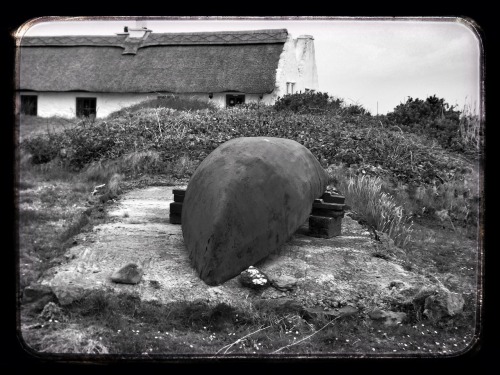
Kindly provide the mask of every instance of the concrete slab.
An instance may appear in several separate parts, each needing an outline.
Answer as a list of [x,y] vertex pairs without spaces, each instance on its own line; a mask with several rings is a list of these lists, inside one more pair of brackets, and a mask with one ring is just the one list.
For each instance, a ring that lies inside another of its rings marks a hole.
[[[340,306],[349,305],[368,309],[384,306],[388,299],[413,295],[420,287],[432,285],[432,281],[418,274],[407,271],[398,263],[372,256],[374,251],[381,251],[381,246],[391,246],[374,241],[363,227],[346,215],[342,222],[342,236],[326,239],[307,236],[307,222],[278,251],[256,266],[274,280],[293,280],[297,286],[291,291],[279,291],[271,287],[259,292],[252,291],[240,285],[238,277],[232,279],[219,286],[210,287],[199,278],[189,262],[188,253],[184,245],[181,226],[169,223],[169,207],[173,199],[173,189],[182,189],[186,186],[167,187],[162,186],[145,188],[126,193],[108,209],[109,221],[93,228],[92,232],[79,234],[76,239],[78,244],[70,249],[66,255],[67,262],[53,268],[41,283],[50,286],[62,305],[70,303],[90,290],[105,289],[112,293],[136,293],[144,300],[153,300],[163,303],[202,300],[211,304],[224,302],[234,306],[244,307],[255,299],[293,299],[305,306],[313,306],[323,303],[337,302]],[[117,284],[111,281],[110,277],[114,271],[130,262],[138,263],[145,270],[142,279],[137,285]],[[394,280],[401,281],[396,288],[390,286]]]

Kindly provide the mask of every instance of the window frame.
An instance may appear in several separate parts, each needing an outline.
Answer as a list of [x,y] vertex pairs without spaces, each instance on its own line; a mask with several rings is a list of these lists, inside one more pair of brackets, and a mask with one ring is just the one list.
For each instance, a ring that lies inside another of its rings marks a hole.
[[[228,107],[232,107],[236,105],[245,104],[246,100],[246,95],[244,94],[226,94],[226,108]],[[236,101],[235,103],[231,105],[230,102],[231,99],[235,99]],[[237,101],[241,99],[243,100],[238,102]]]
[[[97,98],[95,97],[76,97],[76,117],[80,118],[87,117],[96,117],[97,109]],[[85,107],[85,102],[88,101],[92,103],[92,105],[90,106]],[[90,113],[84,113],[89,111],[90,109]]]
[[[20,114],[33,116],[37,116],[38,114],[38,95],[28,94],[21,94],[20,97]],[[31,103],[27,103],[27,101],[31,101]],[[28,108],[30,106],[33,108]]]

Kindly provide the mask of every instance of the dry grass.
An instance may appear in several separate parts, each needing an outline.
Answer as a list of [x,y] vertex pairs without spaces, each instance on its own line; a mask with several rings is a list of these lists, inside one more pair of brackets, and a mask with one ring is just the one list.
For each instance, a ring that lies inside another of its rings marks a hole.
[[36,339],[30,332],[24,332],[25,340],[29,342],[33,349],[39,352],[55,354],[63,353],[84,354],[108,354],[108,349],[98,337],[98,330],[92,326],[85,329],[75,325],[54,330]]
[[382,191],[382,180],[378,177],[372,177],[368,175],[353,176],[345,177],[344,173],[336,173],[331,179],[336,181],[336,187],[346,196],[346,203],[363,216],[368,223],[378,230],[387,233],[394,241],[397,246],[404,248],[410,239],[412,228],[411,218],[400,205],[398,205],[393,197],[387,193]]
[[74,126],[78,123],[78,119],[69,119],[62,117],[56,117],[58,116],[44,118],[44,117],[20,115],[19,120],[20,124],[19,129],[19,139],[22,140],[28,137],[36,135],[45,134],[51,134],[59,132]]
[[160,155],[157,151],[149,150],[147,151],[137,151],[126,154],[114,160],[101,160],[90,164],[84,171],[84,175],[89,181],[102,182],[109,180],[113,175],[121,173],[128,173],[134,175],[141,173],[153,173],[159,171],[160,163]]
[[483,144],[482,138],[482,134],[480,118],[474,105],[474,109],[470,104],[465,104],[463,110],[461,114],[459,125],[459,132],[464,143],[472,146],[476,149],[480,149]]

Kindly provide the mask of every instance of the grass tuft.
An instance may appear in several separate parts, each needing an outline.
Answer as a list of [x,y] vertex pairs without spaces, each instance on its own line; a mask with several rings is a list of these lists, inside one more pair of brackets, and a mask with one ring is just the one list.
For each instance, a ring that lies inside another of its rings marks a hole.
[[405,213],[402,207],[397,204],[392,196],[382,191],[382,182],[380,178],[367,175],[350,176],[347,178],[341,173],[335,176],[331,176],[329,180],[337,182],[336,186],[346,196],[346,202],[354,208],[354,210],[361,214],[366,221],[376,229],[388,234],[393,239],[396,246],[404,248],[410,239],[412,228],[412,223],[411,216]]

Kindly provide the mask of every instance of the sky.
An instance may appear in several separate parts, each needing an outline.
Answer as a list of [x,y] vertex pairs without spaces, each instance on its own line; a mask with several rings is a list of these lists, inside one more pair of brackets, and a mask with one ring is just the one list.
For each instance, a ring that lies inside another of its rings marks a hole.
[[481,41],[469,22],[453,18],[423,19],[389,18],[385,19],[319,18],[296,18],[292,19],[274,18],[205,18],[161,19],[157,17],[138,21],[133,18],[124,18],[117,20],[103,19],[99,20],[75,18],[39,20],[30,25],[25,25],[18,30],[18,36],[67,35],[112,35],[123,31],[123,27],[146,26],[154,32],[184,32],[246,30],[285,28],[295,38],[302,34],[313,35],[318,73],[319,91],[344,99],[346,103],[360,104],[374,114],[384,114],[391,111],[409,97],[423,99],[435,95],[461,110],[466,106],[478,112],[481,103],[480,90],[481,85],[480,70]]

